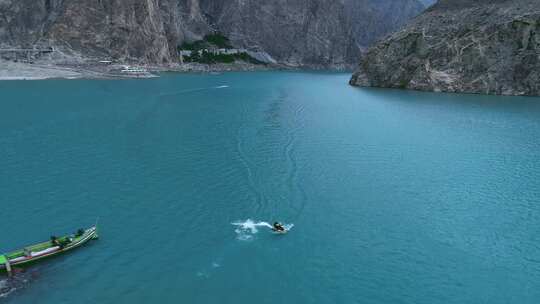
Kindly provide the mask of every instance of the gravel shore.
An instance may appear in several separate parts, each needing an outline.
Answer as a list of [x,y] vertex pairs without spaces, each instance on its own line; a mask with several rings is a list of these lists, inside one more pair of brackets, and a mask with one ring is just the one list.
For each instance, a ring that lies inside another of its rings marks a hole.
[[35,64],[23,63],[7,61],[0,61],[0,80],[37,80],[53,78],[80,78],[84,77],[84,74],[75,70],[51,65]]
[[70,79],[91,78],[140,78],[157,77],[156,73],[165,72],[204,73],[234,71],[253,71],[277,69],[284,68],[279,66],[256,65],[248,63],[240,62],[232,64],[216,64],[212,65],[191,63],[166,66],[156,66],[148,65],[136,66],[146,69],[149,73],[146,75],[128,75],[120,72],[124,66],[123,64],[111,64],[107,65],[96,63],[83,63],[73,64],[44,62],[26,63],[0,60],[0,80],[37,80],[57,78]]
[[149,72],[143,75],[131,75],[120,72],[127,64],[115,63],[105,64],[92,61],[76,63],[71,63],[48,61],[37,61],[32,63],[16,62],[0,59],[0,80],[36,80],[60,78],[65,79],[113,79],[136,78],[144,78],[159,77],[159,73],[164,72],[193,73],[208,73],[242,71],[292,70],[304,69],[313,70],[326,70],[349,71],[351,67],[345,66],[326,67],[324,66],[307,66],[303,67],[278,64],[269,64],[267,65],[255,64],[239,61],[231,64],[205,64],[195,63],[160,65],[141,65],[133,64],[132,67],[138,67],[143,68]]

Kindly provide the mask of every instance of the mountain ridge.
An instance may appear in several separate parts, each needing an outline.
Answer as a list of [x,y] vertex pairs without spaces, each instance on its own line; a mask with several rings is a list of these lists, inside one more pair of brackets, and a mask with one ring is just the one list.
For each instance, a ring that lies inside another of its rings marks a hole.
[[236,47],[257,49],[268,54],[284,64],[295,66],[317,65],[326,66],[354,65],[362,50],[376,40],[399,27],[423,9],[418,0],[408,0],[397,2],[393,0],[272,0],[268,1],[254,0],[228,0],[224,1],[202,0],[112,0],[106,1],[66,0],[0,0],[0,47],[55,47],[55,60],[77,62],[89,59],[113,59],[117,61],[159,64],[169,64],[177,62],[177,49],[182,42],[197,40],[212,32],[221,32],[228,36]]

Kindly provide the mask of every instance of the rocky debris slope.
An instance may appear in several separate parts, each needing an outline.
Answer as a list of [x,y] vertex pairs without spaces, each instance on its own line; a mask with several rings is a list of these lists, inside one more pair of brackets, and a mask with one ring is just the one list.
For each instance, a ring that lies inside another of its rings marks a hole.
[[211,0],[202,0],[201,5],[207,13],[211,22],[231,39],[235,45],[243,48],[264,50],[278,61],[293,65],[345,65],[356,62],[360,55],[360,50],[384,35],[400,27],[423,10],[422,4],[418,1],[404,0],[400,1],[390,0],[271,0],[257,1],[231,0],[223,2]]
[[341,2],[330,0],[319,0],[315,1],[293,0],[248,1],[238,0],[230,1],[226,4],[217,5],[215,1],[209,0],[207,6],[211,19],[221,31],[231,39],[232,43],[242,48],[264,50],[278,61],[293,65],[314,64],[341,64],[353,62],[360,54],[359,50],[345,25],[346,17]]
[[252,49],[266,53],[281,63],[300,66],[305,65],[337,66],[355,63],[361,50],[376,39],[400,26],[423,9],[418,0],[224,0],[70,0],[0,0],[0,48],[13,47],[54,47],[54,54],[49,54],[50,58],[65,61],[84,61],[90,59],[112,59],[116,61],[158,64],[170,64],[178,61],[177,48],[185,41],[195,41],[212,32],[219,31],[229,36],[235,47]]
[[125,60],[131,59],[154,63],[169,62],[174,51],[177,40],[182,39],[182,35],[178,13],[176,0],[120,0],[98,1],[76,0],[0,0],[0,40],[5,45],[27,48],[38,46],[53,46],[67,57],[109,57]]
[[355,38],[360,45],[366,48],[385,36],[399,29],[413,18],[420,14],[426,7],[419,1],[411,1],[379,0],[375,1],[369,0],[345,0],[344,3],[351,29]]
[[404,29],[392,35],[368,51],[363,58],[350,83],[357,86],[365,86],[412,89],[430,91],[458,92],[509,95],[540,95],[540,0],[441,0]]

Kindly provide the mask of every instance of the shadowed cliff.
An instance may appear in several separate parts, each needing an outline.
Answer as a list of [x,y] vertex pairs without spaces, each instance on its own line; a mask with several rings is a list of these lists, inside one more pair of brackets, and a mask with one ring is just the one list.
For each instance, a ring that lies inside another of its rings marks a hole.
[[176,50],[184,41],[194,41],[211,32],[218,31],[229,37],[235,47],[249,48],[267,53],[281,63],[301,66],[306,65],[337,66],[350,65],[357,61],[362,49],[384,35],[398,28],[424,8],[418,0],[395,1],[391,0],[226,0],[113,0],[105,1],[69,0],[0,0],[0,47],[55,47],[55,59],[75,62],[90,59],[110,58],[120,61],[162,64],[178,62]]
[[351,80],[351,85],[413,89],[431,91],[459,92],[513,95],[540,95],[540,3],[535,0],[442,0],[414,20],[404,29],[395,33],[369,50],[363,57],[357,70]]

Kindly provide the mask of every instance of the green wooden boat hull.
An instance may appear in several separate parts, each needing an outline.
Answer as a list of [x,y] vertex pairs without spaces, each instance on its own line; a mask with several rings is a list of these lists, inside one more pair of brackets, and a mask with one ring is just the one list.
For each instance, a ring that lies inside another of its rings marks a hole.
[[80,236],[70,235],[64,236],[56,239],[61,243],[71,238],[71,242],[62,246],[58,246],[49,241],[26,247],[22,249],[4,254],[5,255],[0,255],[0,272],[6,272],[6,260],[10,262],[11,267],[25,266],[47,258],[61,254],[79,247],[94,239],[98,239],[98,230],[96,226],[86,229]]

